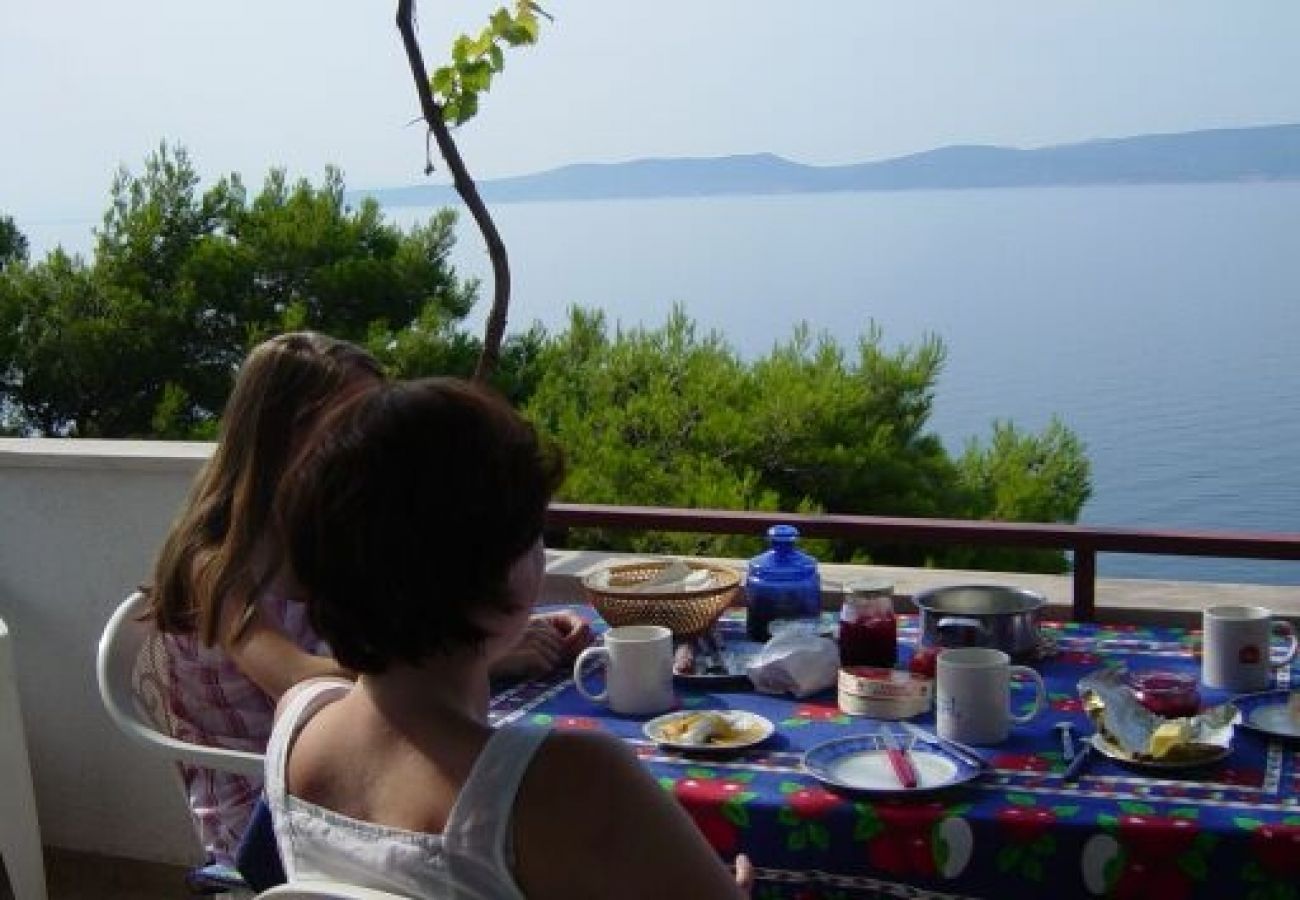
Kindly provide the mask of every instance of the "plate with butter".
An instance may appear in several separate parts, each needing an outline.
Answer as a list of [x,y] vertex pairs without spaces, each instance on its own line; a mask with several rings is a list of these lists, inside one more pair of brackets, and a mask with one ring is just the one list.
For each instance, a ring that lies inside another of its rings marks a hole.
[[1146,752],[1130,753],[1112,741],[1103,733],[1093,734],[1092,741],[1094,748],[1103,755],[1122,764],[1145,769],[1160,770],[1186,769],[1212,765],[1227,757],[1232,752],[1230,744],[1203,742],[1189,719],[1177,719],[1162,723],[1152,732]]
[[1184,769],[1210,765],[1223,759],[1231,753],[1235,724],[1241,720],[1241,711],[1230,702],[1199,711],[1195,715],[1179,717],[1162,717],[1139,703],[1125,673],[1118,669],[1103,669],[1089,674],[1079,681],[1079,687],[1083,708],[1096,729],[1092,742],[1094,748],[1104,756],[1126,765],[1151,769]]

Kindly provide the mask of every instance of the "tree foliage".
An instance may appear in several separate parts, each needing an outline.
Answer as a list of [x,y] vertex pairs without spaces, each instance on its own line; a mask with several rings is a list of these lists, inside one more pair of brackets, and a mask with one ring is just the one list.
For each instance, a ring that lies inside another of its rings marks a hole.
[[[1088,464],[1077,438],[1057,422],[1042,435],[1025,434],[1004,423],[996,425],[989,445],[973,442],[956,462],[927,428],[945,350],[938,338],[928,338],[915,347],[885,348],[880,330],[870,325],[851,356],[826,335],[814,339],[805,326],[761,359],[743,362],[716,333],[702,335],[680,307],[658,328],[609,333],[601,314],[573,310],[566,331],[556,336],[542,353],[539,381],[526,409],[565,449],[571,469],[561,497],[575,501],[612,504],[1044,521],[1075,521],[1090,492]],[[919,565],[1006,566],[1059,572],[1066,562],[1059,553],[816,542],[811,547],[821,559]],[[633,537],[587,530],[571,538],[578,546],[745,557],[759,548],[754,538],[653,533]]]
[[272,171],[259,192],[251,196],[238,176],[223,177],[205,192],[185,150],[164,146],[148,158],[141,173],[118,172],[90,263],[57,250],[39,263],[16,262],[0,273],[0,382],[5,401],[0,408],[9,430],[23,433],[91,437],[199,437],[210,434],[227,395],[234,370],[252,344],[284,329],[313,328],[366,345],[398,372],[407,372],[415,359],[435,357],[442,371],[468,374],[479,348],[473,338],[447,339],[474,304],[477,284],[459,280],[447,260],[453,243],[453,214],[445,211],[406,232],[386,222],[374,200],[348,204],[340,172],[330,169],[319,187]]

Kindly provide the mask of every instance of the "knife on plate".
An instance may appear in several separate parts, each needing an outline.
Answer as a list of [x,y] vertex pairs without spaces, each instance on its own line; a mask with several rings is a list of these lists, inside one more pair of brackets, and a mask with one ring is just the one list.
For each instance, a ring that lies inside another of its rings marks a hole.
[[895,773],[903,787],[909,789],[918,787],[918,778],[916,770],[906,752],[901,745],[898,738],[888,726],[882,726],[878,734],[887,756]]
[[944,738],[927,731],[912,723],[904,721],[899,723],[911,736],[920,742],[942,748],[952,755],[980,770],[986,770],[990,764],[972,748],[964,744]]

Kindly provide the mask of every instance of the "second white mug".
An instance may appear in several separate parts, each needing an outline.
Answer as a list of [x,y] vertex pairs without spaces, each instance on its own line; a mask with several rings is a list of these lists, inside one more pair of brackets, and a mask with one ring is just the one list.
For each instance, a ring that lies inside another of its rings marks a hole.
[[[604,635],[604,646],[588,647],[579,654],[574,664],[574,682],[579,693],[593,702],[605,703],[616,712],[627,715],[651,715],[661,713],[671,708],[676,703],[672,685],[672,632],[666,627],[649,625],[611,627]],[[592,693],[584,684],[584,665],[593,659],[604,659],[606,672],[606,687],[599,693]]]
[[[1002,651],[988,648],[961,648],[940,651],[936,666],[936,722],[938,735],[947,739],[978,745],[994,745],[1006,740],[1011,725],[1027,723],[1044,707],[1046,699],[1045,686],[1039,673],[1029,667],[1010,664],[1010,657]],[[1035,683],[1036,692],[1033,710],[1023,715],[1013,715],[1010,708],[1011,675],[1015,672],[1024,673]]]
[[[1270,609],[1254,606],[1216,606],[1203,611],[1203,637],[1202,680],[1207,686],[1240,692],[1266,690],[1270,684],[1272,669],[1288,664],[1297,655],[1296,631],[1287,620],[1273,618]],[[1282,657],[1271,657],[1271,638],[1276,632],[1289,640],[1287,649]]]

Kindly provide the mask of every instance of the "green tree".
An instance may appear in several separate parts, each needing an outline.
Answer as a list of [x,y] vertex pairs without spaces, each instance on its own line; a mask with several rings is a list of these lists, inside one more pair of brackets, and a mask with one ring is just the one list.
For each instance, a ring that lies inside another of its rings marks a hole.
[[146,160],[142,174],[117,173],[91,264],[57,251],[36,265],[7,266],[0,274],[0,413],[9,429],[31,434],[113,437],[201,437],[210,434],[226,398],[234,370],[253,344],[275,332],[308,327],[365,344],[397,370],[437,352],[442,373],[467,374],[446,346],[478,349],[473,340],[454,336],[454,327],[473,307],[477,285],[459,280],[447,259],[453,243],[453,214],[445,211],[407,232],[386,222],[374,200],[348,205],[341,174],[331,168],[320,187],[303,180],[291,184],[282,172],[271,172],[260,192],[251,198],[238,176],[228,176],[201,193],[197,173],[183,149],[164,146]]
[[19,230],[11,217],[5,215],[0,217],[0,271],[12,264],[26,261],[28,257],[28,241],[25,235]]
[[[953,461],[927,427],[945,348],[933,337],[912,348],[885,349],[880,330],[870,325],[851,358],[826,335],[814,340],[806,327],[753,363],[742,362],[717,333],[701,335],[680,307],[660,329],[633,329],[610,337],[601,314],[572,310],[568,326],[542,353],[538,386],[527,406],[528,413],[565,448],[571,469],[561,497],[576,501],[614,504],[1073,522],[1089,493],[1088,466],[1077,438],[1057,422],[1042,435],[1023,434],[1008,425],[996,424],[989,448],[973,442],[960,462]],[[1009,558],[1036,570],[1059,571],[1066,563],[1060,554],[1025,552],[1009,555],[995,551],[817,541],[809,546],[821,559],[919,565],[993,566]],[[757,539],[656,533],[639,535],[585,531],[570,536],[577,546],[744,557],[759,549]]]

